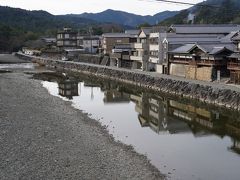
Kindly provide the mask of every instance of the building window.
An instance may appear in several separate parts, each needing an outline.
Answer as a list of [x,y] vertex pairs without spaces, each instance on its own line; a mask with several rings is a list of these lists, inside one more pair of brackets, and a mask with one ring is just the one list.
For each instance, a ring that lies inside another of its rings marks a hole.
[[66,39],[69,38],[69,34],[65,34],[65,37]]
[[165,50],[166,48],[167,50],[167,43],[165,43],[163,45]]
[[159,53],[158,51],[150,51],[150,55],[156,57],[158,57]]
[[146,39],[141,39],[140,42],[142,43],[146,43],[147,42]]
[[167,60],[167,54],[168,53],[164,52],[164,60]]
[[150,44],[157,45],[158,43],[158,38],[151,38],[150,40]]
[[64,44],[65,45],[70,45],[70,42],[69,41],[65,41]]

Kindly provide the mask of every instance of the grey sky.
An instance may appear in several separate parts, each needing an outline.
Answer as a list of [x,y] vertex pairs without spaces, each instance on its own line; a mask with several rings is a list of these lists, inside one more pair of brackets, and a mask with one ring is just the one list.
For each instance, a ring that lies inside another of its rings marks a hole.
[[[78,14],[85,12],[100,12],[109,9],[120,10],[143,15],[150,15],[167,10],[179,10],[188,8],[191,6],[184,5],[165,3],[161,2],[157,2],[153,0],[96,0],[41,0],[37,1],[31,0],[0,0],[0,5],[3,6],[17,7],[29,10],[45,10],[53,14],[67,14],[71,13]],[[202,0],[175,0],[182,2],[187,2],[196,3],[204,1]]]

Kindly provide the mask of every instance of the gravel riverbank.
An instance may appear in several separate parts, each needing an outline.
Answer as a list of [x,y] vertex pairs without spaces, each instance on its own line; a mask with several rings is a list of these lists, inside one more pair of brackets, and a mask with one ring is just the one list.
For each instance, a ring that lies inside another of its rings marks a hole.
[[115,141],[101,125],[96,120],[90,119],[87,115],[80,111],[73,108],[69,103],[48,94],[46,89],[43,88],[40,81],[29,79],[30,76],[18,71],[10,73],[0,73],[0,144],[0,179],[165,179],[154,166],[152,166],[146,157],[138,154],[130,147]]

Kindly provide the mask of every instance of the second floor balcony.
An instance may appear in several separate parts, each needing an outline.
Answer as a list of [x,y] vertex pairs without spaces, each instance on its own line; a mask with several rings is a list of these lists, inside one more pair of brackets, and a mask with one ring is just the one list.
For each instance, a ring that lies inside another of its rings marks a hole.
[[146,43],[134,43],[133,48],[136,49],[146,49],[144,50],[148,49],[148,44]]
[[229,62],[228,65],[228,69],[231,70],[238,70],[239,72],[240,68],[240,62]]
[[226,61],[227,60],[221,59],[212,59],[214,60],[199,59],[197,60],[189,59],[173,58],[175,59],[170,59],[169,62],[172,63],[183,64],[197,66],[195,65],[211,66],[222,66],[227,64]]
[[159,45],[150,44],[149,47],[149,51],[159,51]]
[[149,58],[149,62],[156,64],[158,64],[160,62],[158,57],[156,57],[150,56]]
[[144,57],[142,56],[130,56],[130,60],[142,62],[144,59]]

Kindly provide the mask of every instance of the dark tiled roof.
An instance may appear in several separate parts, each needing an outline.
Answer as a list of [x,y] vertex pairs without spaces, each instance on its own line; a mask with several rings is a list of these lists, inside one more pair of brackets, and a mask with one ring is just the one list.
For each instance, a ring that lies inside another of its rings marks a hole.
[[235,58],[240,60],[240,52],[236,52],[232,54],[228,57],[231,58]]
[[186,44],[177,48],[172,51],[169,52],[172,53],[176,53],[185,54],[190,53],[188,52],[196,46],[196,44]]
[[224,50],[228,50],[234,52],[235,48],[235,46],[234,45],[226,44],[186,44],[182,46],[177,48],[172,51],[168,52],[171,53],[188,54],[192,50],[196,47],[197,47],[206,53],[211,54],[209,55],[214,55],[219,53],[223,51]]
[[206,42],[213,43],[220,42],[223,36],[220,36],[216,34],[184,34],[185,35],[181,34],[170,33],[166,34],[166,41],[167,39],[168,43],[173,44],[185,43],[192,44],[202,42]]
[[227,34],[233,31],[239,31],[240,29],[240,25],[212,25],[214,24],[210,25],[202,24],[204,25],[172,25],[170,29],[171,29],[175,32],[181,34]]
[[233,52],[237,49],[236,48],[234,44],[226,44],[222,43],[218,43],[216,44],[199,44],[200,46],[206,50],[206,52],[208,52],[210,54],[216,54],[220,52],[224,49],[227,49]]
[[145,27],[147,28],[142,28],[141,31],[143,31],[146,35],[150,35],[150,34],[152,31],[152,27]]
[[222,38],[221,37],[221,42],[232,42],[233,37],[239,32],[236,31],[234,31],[230,33]]
[[238,34],[238,35],[232,38],[232,40],[236,41],[240,41],[240,34]]

